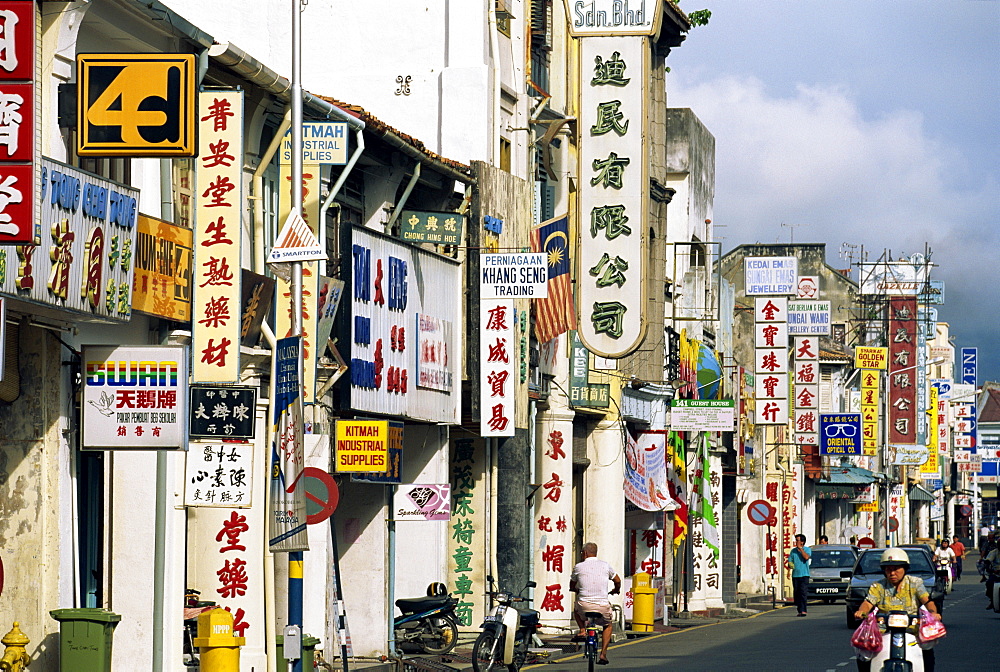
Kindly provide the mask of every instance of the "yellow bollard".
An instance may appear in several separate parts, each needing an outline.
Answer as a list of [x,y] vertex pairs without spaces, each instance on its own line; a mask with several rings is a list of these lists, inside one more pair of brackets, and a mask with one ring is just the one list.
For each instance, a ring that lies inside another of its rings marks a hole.
[[649,632],[653,631],[655,608],[655,597],[657,590],[651,586],[651,576],[647,573],[641,572],[635,574],[632,581],[633,607],[632,630],[640,632]]
[[30,641],[28,637],[19,629],[19,622],[14,621],[12,628],[0,641],[6,648],[5,652],[0,660],[0,669],[4,672],[20,672],[26,669],[31,660],[30,656],[25,650]]
[[245,638],[233,636],[233,616],[221,607],[201,613],[198,618],[197,636],[192,643],[200,649],[200,672],[239,672],[240,649],[245,643]]

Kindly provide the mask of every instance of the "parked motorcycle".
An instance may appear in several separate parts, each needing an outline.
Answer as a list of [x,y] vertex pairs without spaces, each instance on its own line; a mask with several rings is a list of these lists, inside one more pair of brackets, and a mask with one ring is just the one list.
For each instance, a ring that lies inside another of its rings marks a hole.
[[[491,600],[492,607],[490,612],[485,618],[473,649],[473,668],[475,672],[491,672],[505,666],[508,672],[517,672],[525,663],[533,638],[539,627],[539,613],[531,609],[518,609],[515,604],[531,602],[529,598],[506,591],[493,591],[494,581],[493,576],[486,576],[491,589],[488,595]],[[529,581],[524,589],[536,587],[535,581]]]
[[450,595],[444,583],[436,582],[428,586],[426,597],[397,599],[395,603],[402,614],[393,620],[396,643],[416,645],[424,653],[432,655],[442,655],[451,651],[457,643],[458,635],[458,625],[453,612],[459,600]]
[[872,660],[871,670],[885,672],[923,672],[924,668],[923,659],[923,653],[916,636],[906,632],[908,627],[919,625],[919,616],[911,615],[904,611],[892,611],[885,613],[880,612],[877,617],[884,627],[883,644],[882,651],[875,655]]

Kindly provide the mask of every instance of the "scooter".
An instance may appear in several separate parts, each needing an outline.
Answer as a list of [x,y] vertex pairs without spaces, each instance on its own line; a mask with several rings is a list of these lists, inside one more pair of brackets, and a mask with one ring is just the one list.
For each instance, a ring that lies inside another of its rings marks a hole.
[[876,672],[924,672],[923,653],[916,636],[906,632],[907,628],[914,626],[919,626],[919,617],[902,611],[891,611],[884,613],[880,612],[877,617],[884,629],[882,650],[872,658],[871,671]]
[[394,619],[394,634],[397,644],[414,645],[424,653],[432,655],[442,655],[448,653],[455,647],[458,637],[458,625],[453,612],[459,600],[449,594],[445,585],[436,581],[428,586],[426,597],[398,599],[395,603],[402,613]]
[[[491,672],[505,666],[508,672],[517,672],[526,662],[528,650],[539,627],[539,613],[531,609],[517,609],[514,604],[531,602],[529,598],[506,591],[493,591],[494,578],[487,575],[491,590],[487,593],[494,605],[481,626],[482,631],[477,638],[473,648],[473,672]],[[528,581],[525,588],[535,588],[536,582]]]

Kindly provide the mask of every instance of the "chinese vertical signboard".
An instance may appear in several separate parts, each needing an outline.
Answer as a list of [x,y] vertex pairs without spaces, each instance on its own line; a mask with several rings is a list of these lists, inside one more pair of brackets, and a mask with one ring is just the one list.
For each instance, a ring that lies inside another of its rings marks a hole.
[[610,404],[610,384],[589,383],[590,365],[590,353],[579,339],[576,331],[570,331],[570,338],[571,358],[570,356],[569,401],[571,407],[586,407],[607,408]]
[[641,37],[590,37],[580,40],[581,62],[580,83],[579,250],[577,272],[580,337],[589,350],[603,357],[623,357],[637,348],[646,331],[645,310],[644,246],[649,185],[647,172],[649,144],[644,141],[650,72],[648,40]]
[[481,300],[480,305],[480,412],[480,436],[515,436],[515,395],[514,390],[517,373],[517,364],[514,353],[516,319],[512,300]]
[[916,378],[915,369],[917,365],[916,300],[910,297],[892,297],[889,301],[889,352],[888,389],[890,409],[888,442],[895,444],[913,444],[917,442],[917,429],[916,416],[918,408],[915,382]]
[[861,397],[862,441],[863,455],[868,456],[877,456],[879,439],[878,426],[881,404],[880,381],[880,374],[878,370],[862,370],[860,375],[861,379]]
[[301,339],[296,337],[278,339],[274,354],[276,360],[274,366],[276,380],[272,382],[275,397],[270,481],[270,505],[268,534],[270,551],[275,552],[308,551],[305,491],[298,486],[304,467],[304,452],[301,380],[299,375]]
[[0,118],[3,122],[0,137],[0,245],[30,245],[36,241],[35,216],[35,178],[36,114],[34,77],[35,73],[35,3],[24,1],[0,1]]
[[0,246],[0,292],[22,300],[54,307],[104,321],[127,322],[131,316],[138,191],[47,159],[41,161],[42,199],[40,204],[41,240],[40,245]]
[[199,151],[196,176],[196,219],[194,265],[194,296],[192,322],[192,374],[195,382],[240,382],[241,286],[241,214],[243,210],[242,186],[243,144],[243,93],[239,91],[207,91],[199,94]]
[[755,424],[783,425],[788,421],[789,411],[788,355],[787,350],[788,341],[786,315],[787,311],[787,299],[775,297],[755,298],[755,398]]
[[573,499],[571,492],[573,478],[572,451],[572,422],[554,421],[538,427],[539,449],[536,453],[537,474],[543,486],[534,492],[534,537],[537,541],[534,552],[535,577],[538,584],[537,594],[545,593],[537,607],[544,621],[561,622],[572,614],[572,595],[567,591],[569,576],[574,565],[572,549],[574,529],[572,525]]
[[794,339],[794,444],[816,446],[818,441],[819,378],[820,380],[819,359],[819,338],[814,336],[799,336]]
[[83,449],[176,449],[186,447],[187,355],[184,346],[84,346],[82,353],[84,368],[84,383],[82,404],[83,424]]
[[482,440],[460,439],[452,442],[453,454],[451,466],[452,502],[448,573],[451,578],[450,592],[458,601],[455,610],[455,615],[461,626],[470,627],[480,622],[484,609],[485,577],[488,565],[487,542],[484,524],[487,495],[483,475],[489,467],[485,463],[485,454]]
[[938,415],[937,411],[938,401],[938,387],[932,385],[929,390],[930,408],[930,428],[928,442],[928,458],[922,465],[919,471],[922,479],[932,480],[936,480],[941,478],[940,452],[937,447],[937,429]]

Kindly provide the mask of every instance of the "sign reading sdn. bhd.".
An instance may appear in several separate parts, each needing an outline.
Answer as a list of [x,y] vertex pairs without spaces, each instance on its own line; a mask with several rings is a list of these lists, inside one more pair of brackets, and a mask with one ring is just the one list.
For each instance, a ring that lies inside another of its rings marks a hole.
[[79,54],[77,58],[78,88],[77,98],[78,118],[78,154],[82,156],[194,156],[196,152],[195,133],[195,62],[192,54]]

